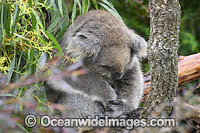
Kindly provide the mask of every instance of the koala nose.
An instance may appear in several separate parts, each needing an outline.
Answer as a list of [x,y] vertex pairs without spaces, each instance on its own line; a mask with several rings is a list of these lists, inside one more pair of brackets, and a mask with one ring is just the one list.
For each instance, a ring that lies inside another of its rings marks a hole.
[[112,78],[115,80],[119,80],[123,77],[123,73],[121,72],[114,72],[116,73],[112,74]]

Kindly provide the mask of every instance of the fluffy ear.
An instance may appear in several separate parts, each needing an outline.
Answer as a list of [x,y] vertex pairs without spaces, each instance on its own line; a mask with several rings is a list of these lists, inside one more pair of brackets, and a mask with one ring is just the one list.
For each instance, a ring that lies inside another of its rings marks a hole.
[[97,57],[100,50],[100,42],[96,36],[90,33],[80,32],[78,32],[74,34],[67,35],[67,39],[63,42],[61,43],[65,43],[65,52],[72,58],[80,59],[84,61],[91,61],[89,62],[96,60]]
[[145,38],[143,38],[135,33],[135,32],[130,30],[131,40],[132,38],[131,44],[131,48],[134,54],[135,54],[139,57],[145,57],[146,56],[146,52],[147,42],[143,39]]

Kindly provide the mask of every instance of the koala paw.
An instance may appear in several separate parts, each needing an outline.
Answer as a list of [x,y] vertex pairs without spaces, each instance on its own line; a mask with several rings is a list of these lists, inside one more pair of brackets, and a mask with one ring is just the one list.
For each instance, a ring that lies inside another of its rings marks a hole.
[[119,99],[115,100],[112,100],[107,103],[110,105],[122,105],[122,101]]
[[141,107],[139,108],[138,108],[134,110],[133,110],[130,112],[126,114],[123,114],[127,117],[124,119],[131,119],[129,118],[138,119],[140,118],[140,112],[141,112],[143,108]]
[[117,99],[118,100],[112,100],[105,103],[100,102],[96,102],[98,105],[100,112],[99,110],[100,114],[99,112],[98,116],[101,120],[102,119],[106,117],[104,116],[108,116],[110,118],[117,118],[121,116],[122,114],[122,106],[123,104],[121,100]]
[[122,102],[119,100],[111,100],[113,101],[109,101],[106,106],[105,109],[105,113],[104,111],[105,116],[107,116],[111,118],[115,118],[119,117],[122,113],[121,109],[122,107]]

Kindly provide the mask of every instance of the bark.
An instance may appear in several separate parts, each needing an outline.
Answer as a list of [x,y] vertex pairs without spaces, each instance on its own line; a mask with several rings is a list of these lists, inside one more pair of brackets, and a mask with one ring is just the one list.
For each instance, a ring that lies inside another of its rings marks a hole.
[[177,54],[179,42],[179,36],[180,16],[181,12],[179,2],[178,0],[149,0],[150,18],[150,38],[148,44],[148,58],[150,67],[151,83],[151,87],[150,92],[144,105],[144,109],[141,113],[141,118],[146,118],[150,115],[154,108],[156,106],[161,103],[166,102],[171,102],[174,98],[176,94],[176,90],[178,87],[178,58]]

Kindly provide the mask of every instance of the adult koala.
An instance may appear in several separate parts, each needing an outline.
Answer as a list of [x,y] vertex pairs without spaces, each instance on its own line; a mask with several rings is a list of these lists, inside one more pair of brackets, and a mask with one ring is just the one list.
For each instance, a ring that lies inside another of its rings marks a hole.
[[[83,63],[82,68],[86,69],[88,73],[78,77],[78,81],[74,81],[68,78],[54,80],[50,79],[47,82],[48,86],[47,93],[47,97],[52,100],[52,95],[57,95],[56,102],[66,105],[69,107],[64,116],[68,118],[85,118],[89,115],[93,117],[102,113],[111,112],[107,114],[112,117],[116,117],[120,114],[129,112],[138,108],[143,92],[144,84],[143,77],[138,59],[140,57],[145,55],[146,49],[146,41],[127,27],[122,21],[108,12],[101,10],[93,11],[93,10],[82,16],[78,16],[74,23],[70,26],[64,35],[61,42],[61,45],[63,52],[73,58],[78,57]],[[78,93],[72,93],[67,88],[63,88],[61,84],[66,82]],[[122,102],[119,105],[118,99]],[[110,109],[105,109],[110,106]]]

